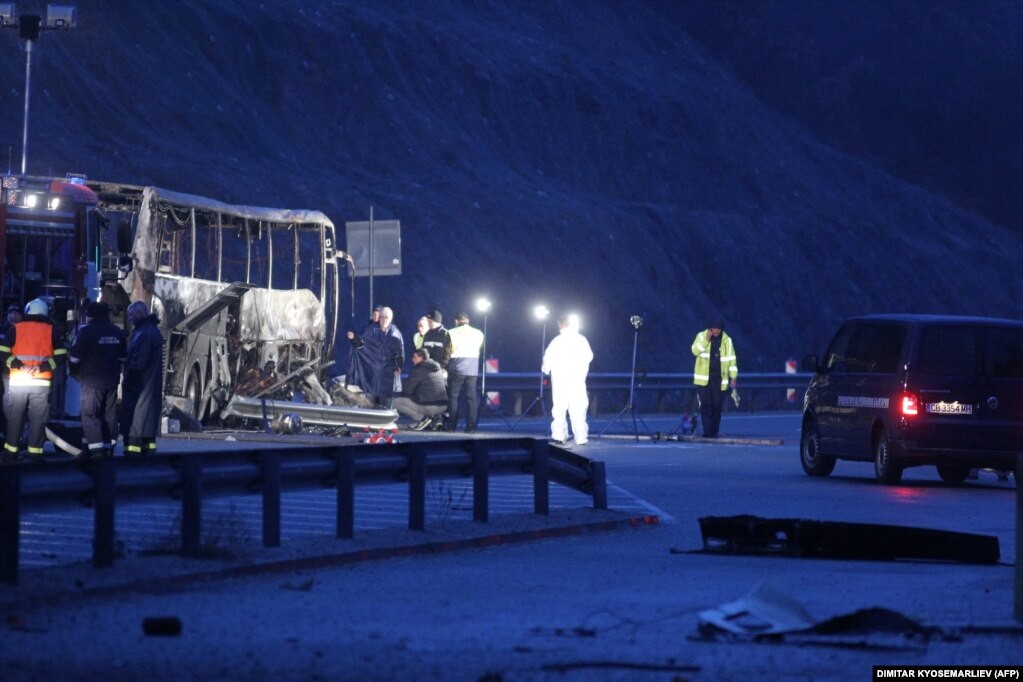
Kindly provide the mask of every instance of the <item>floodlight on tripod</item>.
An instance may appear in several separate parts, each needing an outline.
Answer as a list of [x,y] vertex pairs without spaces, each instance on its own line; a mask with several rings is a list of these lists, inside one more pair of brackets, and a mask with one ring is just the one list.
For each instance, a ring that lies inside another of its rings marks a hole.
[[622,416],[627,412],[631,414],[633,425],[633,433],[637,441],[639,440],[639,432],[638,423],[642,423],[645,430],[649,436],[649,429],[638,413],[635,406],[635,391],[638,345],[639,332],[644,323],[644,319],[639,315],[632,315],[628,320],[633,329],[634,336],[628,402],[604,428],[598,436],[602,437],[609,427],[617,421],[621,420]]
[[[541,368],[539,379],[539,394],[520,414],[513,427],[514,429],[536,404],[540,405],[542,414],[545,418],[547,415],[546,405],[544,401],[545,385],[545,376]],[[541,324],[542,330],[541,353],[541,366],[542,368],[543,358],[546,348],[546,327],[547,321],[550,311],[544,304],[538,304],[533,309],[534,316]]]
[[492,306],[491,301],[485,297],[479,297],[475,303],[476,310],[484,315],[483,329],[483,342],[481,350],[483,357],[483,363],[480,386],[482,398],[482,407],[497,415],[509,426],[508,422],[499,408],[493,405],[486,391],[487,359],[486,347],[488,336],[487,329],[488,313]]

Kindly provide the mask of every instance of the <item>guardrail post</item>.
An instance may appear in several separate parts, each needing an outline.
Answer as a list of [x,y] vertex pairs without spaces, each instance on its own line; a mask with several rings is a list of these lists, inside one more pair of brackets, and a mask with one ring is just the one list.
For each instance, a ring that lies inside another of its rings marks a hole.
[[601,461],[591,461],[591,468],[593,503],[593,508],[605,510],[608,508],[607,499],[606,470],[605,463]]
[[1023,476],[1023,455],[1018,455],[1014,474],[1016,487],[1016,518],[1014,582],[1014,615],[1018,621],[1023,622],[1023,484],[1021,480]]
[[485,523],[489,521],[489,449],[483,441],[472,441],[471,446],[473,481],[473,521]]
[[549,445],[546,441],[536,439],[533,446],[534,502],[534,514],[549,515],[549,482],[550,478]]
[[202,453],[190,452],[182,455],[182,519],[181,523],[182,555],[186,557],[199,557],[201,553],[201,519],[202,497],[201,483],[202,469]]
[[280,547],[281,543],[281,477],[280,452],[272,450],[268,450],[261,453],[262,485],[262,531],[264,547]]
[[0,464],[0,578],[4,583],[17,584],[18,578],[20,515],[20,467],[16,465]]
[[351,539],[354,535],[354,503],[355,475],[354,456],[350,448],[337,448],[336,453],[337,479],[337,526],[336,533],[338,538]]
[[421,443],[413,443],[408,450],[409,476],[409,515],[408,526],[410,530],[425,530],[425,504],[426,490],[427,458],[425,445]]
[[105,457],[93,461],[94,501],[94,532],[93,565],[98,568],[112,567],[114,556],[115,528],[116,468],[113,458]]

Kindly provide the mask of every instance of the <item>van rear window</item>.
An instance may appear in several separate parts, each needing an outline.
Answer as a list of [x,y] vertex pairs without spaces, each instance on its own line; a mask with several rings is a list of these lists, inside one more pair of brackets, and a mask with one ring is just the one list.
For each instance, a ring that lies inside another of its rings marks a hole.
[[990,377],[997,378],[1023,379],[1023,329],[1017,328],[990,328],[988,332],[988,342],[985,357],[985,374]]
[[923,328],[918,356],[919,370],[927,374],[938,376],[975,377],[977,373],[981,334],[982,330],[977,327],[955,326],[930,326]]

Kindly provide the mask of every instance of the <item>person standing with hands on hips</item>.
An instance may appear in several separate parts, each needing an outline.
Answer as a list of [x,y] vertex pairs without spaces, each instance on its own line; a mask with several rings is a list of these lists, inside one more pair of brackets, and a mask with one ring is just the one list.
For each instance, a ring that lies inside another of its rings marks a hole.
[[67,354],[62,335],[49,318],[49,304],[38,297],[26,305],[23,319],[12,326],[0,343],[0,359],[9,371],[8,388],[11,396],[8,401],[7,428],[3,450],[4,463],[18,462],[21,433],[26,417],[28,421],[27,450],[29,457],[37,461],[42,459],[48,419],[51,387],[54,374]]
[[585,445],[588,441],[588,425],[586,421],[588,398],[585,381],[593,354],[588,341],[564,315],[558,318],[559,333],[549,344],[544,354],[541,372],[551,375],[552,399],[552,439],[560,444],[568,440],[568,423],[566,413],[570,419],[575,445]]
[[703,438],[718,438],[723,404],[729,388],[735,389],[738,372],[736,353],[731,339],[723,330],[723,323],[720,317],[715,317],[707,329],[698,333],[690,349],[696,358],[694,372],[694,383],[699,389],[701,419],[703,423]]

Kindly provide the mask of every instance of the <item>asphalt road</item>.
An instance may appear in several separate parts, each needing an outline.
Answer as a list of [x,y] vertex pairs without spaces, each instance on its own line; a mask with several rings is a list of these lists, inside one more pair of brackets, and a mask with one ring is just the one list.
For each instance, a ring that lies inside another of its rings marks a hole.
[[[1023,632],[1012,616],[1016,486],[986,472],[960,489],[942,485],[933,469],[908,470],[903,486],[875,485],[871,465],[840,463],[830,478],[813,480],[802,473],[798,460],[798,416],[786,415],[726,415],[722,430],[728,436],[781,438],[784,445],[758,446],[653,442],[623,438],[594,439],[580,452],[606,462],[608,480],[619,496],[663,517],[660,525],[320,568],[311,567],[179,585],[117,591],[32,603],[6,587],[0,593],[7,615],[7,631],[0,641],[0,679],[157,679],[700,680],[869,680],[873,665],[1020,665],[1023,661]],[[998,565],[827,560],[694,553],[702,547],[698,517],[738,515],[894,524],[993,535],[999,539],[1002,559]],[[702,638],[698,631],[700,612],[739,599],[764,582],[801,604],[814,620],[882,606],[928,628],[911,637],[870,628],[845,640],[752,642]],[[182,624],[180,636],[145,636],[141,623],[153,616],[173,616]],[[586,523],[586,511],[555,513],[556,521]],[[646,420],[650,430],[668,430],[672,424]]]

